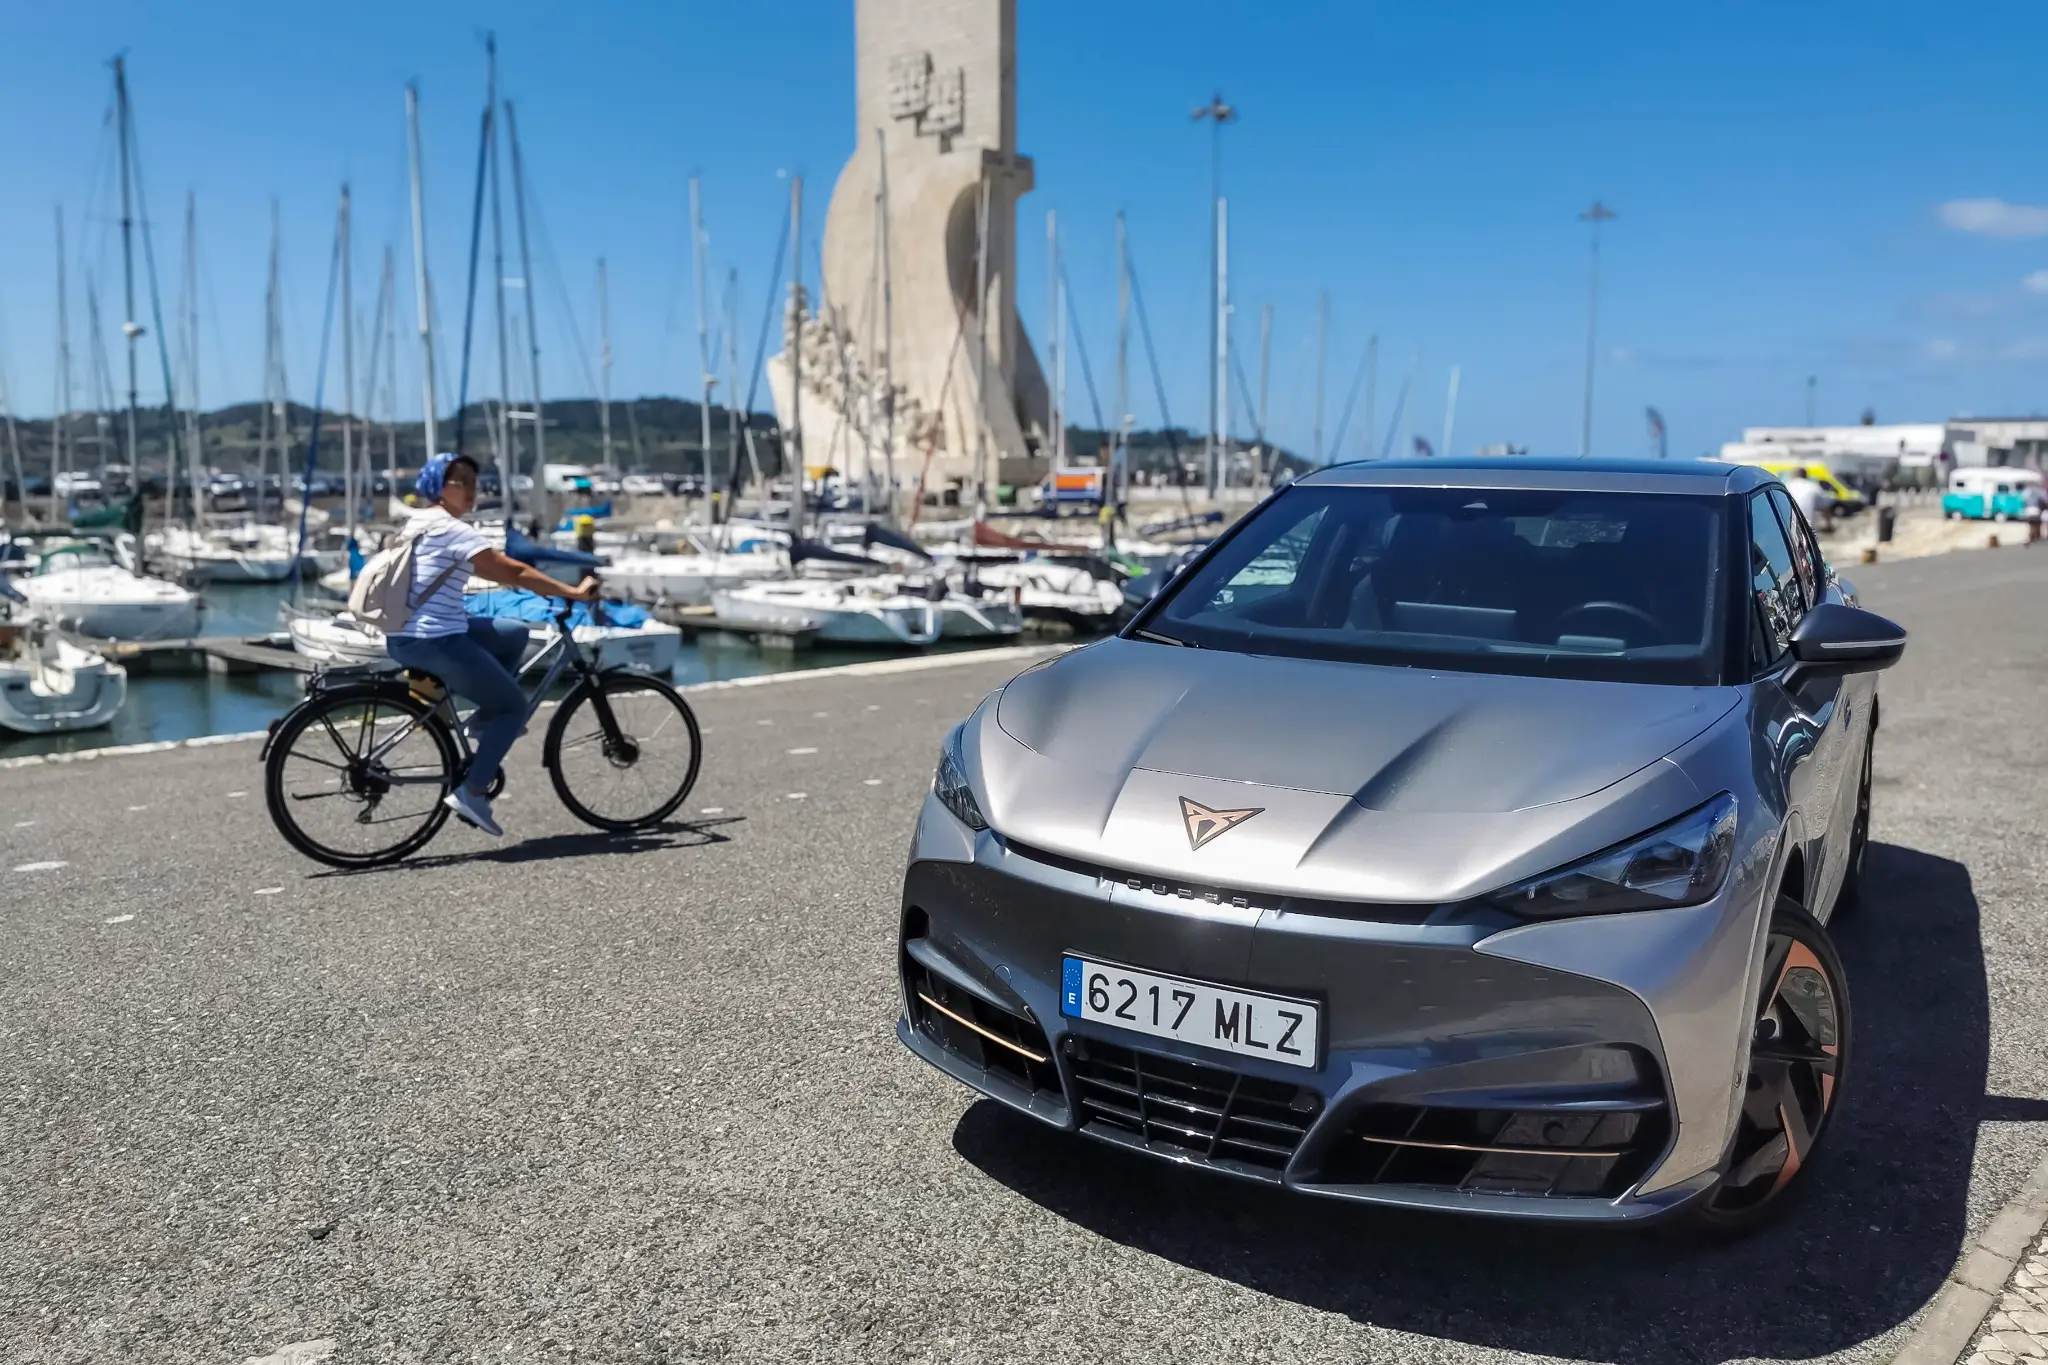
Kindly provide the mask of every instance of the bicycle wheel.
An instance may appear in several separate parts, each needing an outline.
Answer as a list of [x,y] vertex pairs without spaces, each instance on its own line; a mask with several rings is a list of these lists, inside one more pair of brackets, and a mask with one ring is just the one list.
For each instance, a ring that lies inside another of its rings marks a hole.
[[687,796],[697,777],[701,755],[701,738],[696,718],[681,696],[667,684],[649,677],[609,674],[579,685],[558,710],[545,740],[544,760],[559,798],[576,817],[602,830],[623,831],[654,825],[672,813]]
[[406,693],[360,688],[312,698],[285,718],[271,742],[266,769],[266,799],[274,823],[292,846],[309,857],[335,867],[358,868],[395,861],[420,848],[434,836],[450,813],[442,803],[456,776],[459,760],[455,740],[429,705]]

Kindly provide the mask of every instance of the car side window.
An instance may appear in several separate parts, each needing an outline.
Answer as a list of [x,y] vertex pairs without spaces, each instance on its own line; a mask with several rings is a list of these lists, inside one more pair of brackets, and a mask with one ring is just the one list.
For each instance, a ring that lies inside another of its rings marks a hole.
[[1807,523],[1787,493],[1781,489],[1770,489],[1768,494],[1784,525],[1805,603],[1809,607],[1820,600],[1821,563]]
[[1759,670],[1773,667],[1788,650],[1791,631],[1805,610],[1790,543],[1781,522],[1763,493],[1750,498],[1752,637],[1752,661]]

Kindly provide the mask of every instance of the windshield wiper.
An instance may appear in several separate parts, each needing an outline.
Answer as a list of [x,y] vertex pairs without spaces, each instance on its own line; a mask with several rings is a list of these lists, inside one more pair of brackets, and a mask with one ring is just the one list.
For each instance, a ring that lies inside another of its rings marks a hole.
[[1134,637],[1152,642],[1173,646],[1192,648],[1200,648],[1193,642],[1168,636],[1147,630],[1140,629],[1132,632]]

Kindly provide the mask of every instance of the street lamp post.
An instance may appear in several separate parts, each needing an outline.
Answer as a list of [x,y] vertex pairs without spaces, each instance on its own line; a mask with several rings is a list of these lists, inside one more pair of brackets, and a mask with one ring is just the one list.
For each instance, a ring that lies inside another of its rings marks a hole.
[[1590,208],[1579,215],[1580,220],[1591,224],[1591,269],[1590,273],[1584,402],[1580,454],[1582,458],[1590,454],[1592,429],[1596,348],[1596,334],[1599,276],[1599,251],[1601,226],[1618,216],[1597,200]]
[[1209,310],[1209,341],[1206,367],[1209,372],[1207,436],[1205,447],[1206,474],[1209,496],[1215,497],[1219,482],[1218,444],[1217,431],[1219,419],[1219,354],[1222,301],[1220,296],[1222,219],[1220,177],[1221,134],[1224,124],[1238,119],[1237,111],[1217,92],[1209,103],[1192,111],[1191,118],[1196,121],[1209,120],[1212,126],[1210,224],[1212,229]]
[[1814,427],[1816,422],[1816,396],[1817,376],[1809,375],[1806,380],[1806,426],[1810,429]]

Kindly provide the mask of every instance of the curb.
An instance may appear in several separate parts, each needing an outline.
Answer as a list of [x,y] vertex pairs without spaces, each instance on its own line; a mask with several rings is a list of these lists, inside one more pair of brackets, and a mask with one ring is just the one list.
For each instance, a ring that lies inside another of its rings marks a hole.
[[[979,663],[1035,660],[1065,652],[1076,647],[1059,643],[960,650],[943,654],[769,673],[734,679],[691,684],[677,689],[685,694],[774,685],[839,677],[861,677],[920,672]],[[262,730],[94,748],[67,752],[0,759],[0,771],[263,740],[269,732]]]
[[1954,1365],[1966,1355],[2023,1258],[2048,1221],[2048,1158],[2044,1158],[2017,1192],[1970,1245],[1930,1303],[1916,1329],[1893,1359],[1893,1365]]

